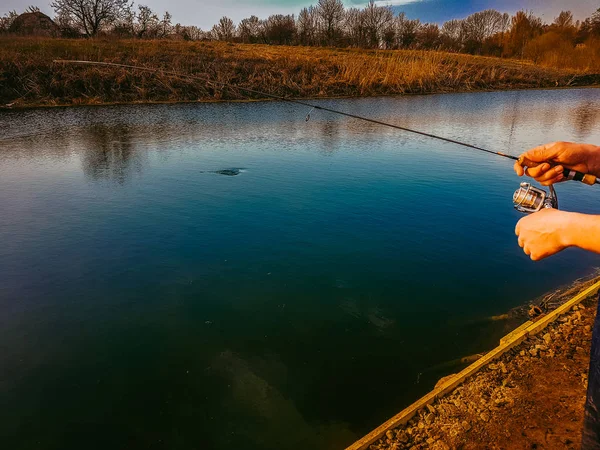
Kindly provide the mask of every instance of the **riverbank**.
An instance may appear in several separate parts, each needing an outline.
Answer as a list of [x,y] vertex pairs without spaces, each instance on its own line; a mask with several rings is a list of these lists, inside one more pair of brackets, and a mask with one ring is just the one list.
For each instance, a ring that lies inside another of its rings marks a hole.
[[[537,334],[529,337],[481,370],[447,395],[424,407],[407,424],[385,431],[385,436],[369,446],[369,450],[434,449],[439,450],[462,449],[580,448],[583,411],[587,381],[591,336],[597,304],[596,295],[590,295]],[[596,278],[544,299],[555,304],[579,291],[589,288]],[[441,379],[437,386],[442,385],[446,379]]]
[[209,101],[261,99],[260,95],[248,95],[235,89],[159,74],[104,67],[61,65],[52,62],[57,59],[78,59],[138,65],[203,76],[215,81],[257,90],[273,95],[301,98],[360,97],[368,96],[584,86],[600,84],[600,74],[536,66],[529,62],[439,52],[402,50],[390,51],[235,44],[220,42],[149,41],[133,40],[79,40],[3,37],[0,41],[0,105],[15,107],[92,104]]

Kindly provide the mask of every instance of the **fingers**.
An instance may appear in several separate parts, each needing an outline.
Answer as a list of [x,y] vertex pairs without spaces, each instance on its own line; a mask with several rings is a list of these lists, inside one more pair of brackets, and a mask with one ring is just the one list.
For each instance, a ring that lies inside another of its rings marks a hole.
[[529,167],[524,170],[527,175],[538,180],[538,178],[543,176],[544,175],[549,171],[550,171],[551,166],[547,163],[543,163],[538,166],[534,167]]
[[564,178],[563,172],[565,167],[559,165],[554,167],[535,178],[539,183],[545,186],[548,186],[555,183],[562,181]]
[[514,169],[517,175],[519,176],[523,176],[525,173],[524,168],[518,163],[520,162],[515,162],[514,167]]
[[539,162],[549,161],[559,154],[561,145],[555,141],[551,143],[545,144],[531,149],[521,155],[532,161]]
[[564,168],[562,165],[556,166],[552,166],[548,163],[544,163],[537,166],[524,168],[517,163],[515,165],[515,172],[520,176],[525,174],[533,178],[542,185],[546,186],[563,181],[564,177],[563,174]]

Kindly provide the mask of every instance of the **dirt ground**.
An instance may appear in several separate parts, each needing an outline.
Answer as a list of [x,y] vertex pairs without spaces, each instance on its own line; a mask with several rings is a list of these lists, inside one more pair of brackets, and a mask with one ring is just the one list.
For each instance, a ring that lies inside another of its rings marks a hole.
[[370,446],[370,450],[431,449],[435,450],[466,449],[578,449],[580,445],[592,328],[597,304],[595,298],[589,298],[558,319],[538,335],[527,340],[469,379],[450,394],[422,410],[406,425],[387,432],[385,437]]

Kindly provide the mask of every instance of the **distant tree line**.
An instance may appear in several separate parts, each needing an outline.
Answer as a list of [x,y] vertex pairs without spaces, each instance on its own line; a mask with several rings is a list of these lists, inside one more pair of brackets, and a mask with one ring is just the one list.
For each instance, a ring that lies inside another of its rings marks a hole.
[[[228,17],[223,17],[207,32],[195,26],[172,25],[172,15],[167,11],[160,16],[145,5],[135,5],[127,0],[54,0],[51,5],[56,14],[54,19],[64,37],[111,35],[123,38],[205,40],[282,45],[349,47],[380,49],[413,49],[436,50],[508,57],[527,58],[537,61],[549,52],[566,51],[591,45],[600,47],[600,8],[590,17],[582,21],[575,21],[571,12],[563,10],[551,24],[546,24],[530,11],[519,11],[514,16],[491,9],[475,13],[461,20],[450,20],[440,25],[433,23],[421,23],[419,19],[408,19],[404,13],[395,14],[391,7],[381,5],[372,0],[363,8],[346,8],[340,0],[318,0],[316,5],[303,8],[297,16],[276,14],[262,20],[253,15],[236,23]],[[12,23],[18,15],[13,10],[0,19],[0,32],[8,32]],[[29,7],[29,12],[36,11],[36,7]]]

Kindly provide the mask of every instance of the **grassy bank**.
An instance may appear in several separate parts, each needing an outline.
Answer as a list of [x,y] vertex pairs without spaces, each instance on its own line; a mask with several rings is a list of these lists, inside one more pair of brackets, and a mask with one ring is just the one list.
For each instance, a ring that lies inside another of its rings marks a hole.
[[202,75],[214,80],[256,89],[272,94],[296,97],[368,96],[498,89],[555,87],[594,84],[600,82],[600,75],[537,66],[525,62],[447,53],[400,50],[386,51],[232,44],[219,42],[152,41],[128,40],[75,40],[3,37],[0,41],[0,105],[12,104],[19,106],[129,102],[153,102],[244,99],[249,97],[235,90],[167,76],[133,72],[121,69],[84,66],[63,66],[52,63],[54,59],[82,59],[140,65]]

